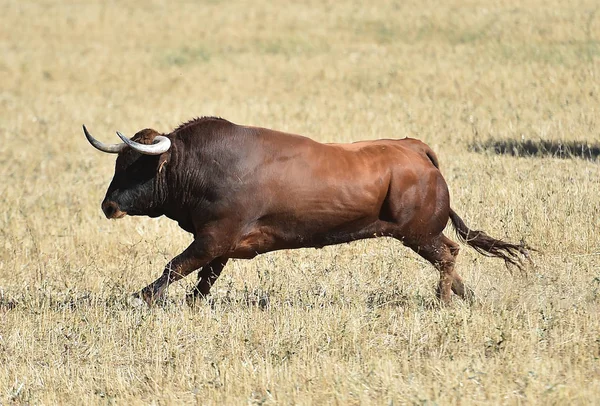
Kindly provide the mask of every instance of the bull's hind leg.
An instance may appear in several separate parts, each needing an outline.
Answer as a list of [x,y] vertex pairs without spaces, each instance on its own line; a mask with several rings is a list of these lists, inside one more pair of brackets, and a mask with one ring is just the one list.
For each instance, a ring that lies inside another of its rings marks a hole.
[[463,299],[468,300],[472,300],[473,294],[471,290],[465,286],[460,275],[454,270],[456,260],[459,250],[459,245],[441,234],[424,243],[414,244],[406,244],[425,259],[432,263],[440,273],[440,280],[438,285],[437,294],[438,298],[445,304],[449,304],[451,297],[451,292],[453,292]]
[[461,298],[470,302],[474,301],[474,293],[472,289],[466,285],[464,283],[460,275],[456,272],[455,267],[456,258],[458,255],[460,247],[457,243],[442,235],[442,239],[443,243],[447,246],[450,252],[454,258],[454,263],[452,266],[452,272],[454,276],[452,284],[452,291]]
[[186,299],[189,303],[197,299],[206,297],[209,293],[211,288],[221,273],[229,258],[217,258],[206,265],[198,272],[198,282],[192,293],[187,295]]

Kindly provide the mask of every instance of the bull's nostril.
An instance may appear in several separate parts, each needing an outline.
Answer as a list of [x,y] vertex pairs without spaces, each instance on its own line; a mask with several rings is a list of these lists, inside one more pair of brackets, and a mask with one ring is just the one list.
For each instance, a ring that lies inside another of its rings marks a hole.
[[109,201],[110,202],[105,202],[102,204],[102,208],[107,218],[112,218],[118,210],[116,203]]

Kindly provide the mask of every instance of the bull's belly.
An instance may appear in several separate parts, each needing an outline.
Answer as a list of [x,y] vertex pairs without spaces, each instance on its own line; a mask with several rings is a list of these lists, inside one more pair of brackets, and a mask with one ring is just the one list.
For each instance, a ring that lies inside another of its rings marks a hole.
[[277,250],[303,248],[321,248],[325,246],[345,243],[361,239],[370,238],[385,234],[385,228],[377,216],[368,216],[342,221],[336,221],[332,215],[322,219],[308,218],[303,221],[290,219],[274,222],[272,220],[259,222],[251,227],[238,238],[228,256],[234,258],[252,258],[259,254]]

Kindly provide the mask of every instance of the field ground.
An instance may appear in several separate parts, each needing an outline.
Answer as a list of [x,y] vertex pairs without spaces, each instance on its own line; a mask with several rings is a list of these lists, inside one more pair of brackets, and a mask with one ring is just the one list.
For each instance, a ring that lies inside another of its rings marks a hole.
[[[600,398],[600,172],[597,149],[600,139],[600,16],[597,0],[551,1],[313,1],[308,3],[253,1],[166,2],[6,1],[0,3],[0,376],[0,403],[70,404],[592,404]],[[396,242],[384,239],[326,248],[273,253],[248,261],[234,261],[225,270],[210,301],[189,308],[183,300],[195,279],[194,275],[170,288],[168,304],[150,309],[129,307],[127,297],[161,274],[163,265],[189,243],[191,237],[167,219],[130,218],[107,222],[99,207],[113,172],[114,158],[91,149],[82,134],[81,123],[104,142],[116,142],[115,130],[131,135],[146,126],[167,132],[184,120],[203,115],[218,115],[238,123],[270,127],[335,142],[410,136],[425,140],[437,152],[452,195],[452,205],[470,226],[516,242],[523,239],[538,249],[535,267],[521,273],[463,247],[457,268],[478,296],[472,307],[457,300],[448,308],[438,308],[433,296],[438,275],[431,266]],[[556,145],[572,146],[565,155]]]

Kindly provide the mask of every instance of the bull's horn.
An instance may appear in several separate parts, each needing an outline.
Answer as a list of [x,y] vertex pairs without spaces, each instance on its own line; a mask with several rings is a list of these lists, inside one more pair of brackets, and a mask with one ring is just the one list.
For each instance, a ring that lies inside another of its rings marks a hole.
[[126,147],[126,144],[122,143],[118,144],[105,144],[97,140],[93,137],[91,135],[83,124],[83,130],[86,137],[92,146],[101,151],[108,153],[119,153],[122,149]]
[[154,139],[152,145],[149,145],[138,143],[129,139],[119,132],[117,134],[123,142],[136,151],[146,155],[159,155],[165,152],[169,149],[171,145],[171,141],[167,137],[158,135]]

